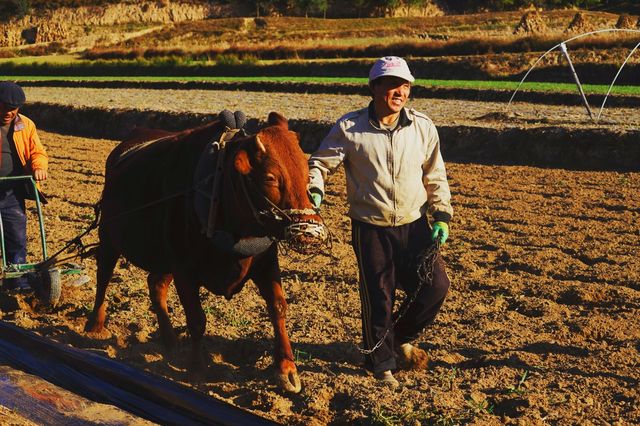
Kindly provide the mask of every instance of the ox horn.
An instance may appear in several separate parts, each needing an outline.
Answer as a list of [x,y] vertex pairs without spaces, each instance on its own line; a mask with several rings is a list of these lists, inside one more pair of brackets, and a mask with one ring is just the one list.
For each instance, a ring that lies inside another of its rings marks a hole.
[[259,152],[266,154],[266,149],[259,136],[257,134],[255,138],[256,142],[256,146]]

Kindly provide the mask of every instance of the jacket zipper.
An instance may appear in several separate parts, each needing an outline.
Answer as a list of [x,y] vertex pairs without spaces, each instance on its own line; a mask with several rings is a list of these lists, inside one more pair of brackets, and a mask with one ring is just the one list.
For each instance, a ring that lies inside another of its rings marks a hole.
[[391,190],[391,196],[393,203],[393,209],[391,213],[391,219],[394,227],[397,223],[396,213],[397,209],[396,193],[395,188],[395,161],[393,141],[393,137],[394,131],[388,131],[389,140],[390,156]]

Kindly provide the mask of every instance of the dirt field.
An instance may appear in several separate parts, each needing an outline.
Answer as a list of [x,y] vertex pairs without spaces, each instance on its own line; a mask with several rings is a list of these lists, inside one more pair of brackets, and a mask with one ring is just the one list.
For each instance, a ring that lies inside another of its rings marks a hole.
[[[331,178],[322,214],[335,237],[332,254],[305,261],[296,257],[282,257],[285,290],[289,305],[288,326],[304,388],[299,395],[284,395],[273,385],[271,364],[272,332],[261,297],[251,283],[230,301],[201,292],[208,322],[206,339],[210,368],[206,382],[190,384],[199,390],[284,424],[412,424],[634,424],[640,421],[640,394],[638,390],[640,349],[640,173],[594,172],[512,166],[488,166],[447,162],[455,212],[444,253],[453,287],[437,321],[418,343],[432,356],[428,372],[398,372],[401,388],[396,392],[379,388],[362,368],[356,346],[359,342],[359,305],[356,264],[349,242],[349,220],[346,216],[344,176],[341,171]],[[0,295],[1,318],[59,341],[106,355],[187,384],[186,361],[189,348],[184,316],[174,291],[169,295],[174,324],[186,340],[177,354],[166,356],[158,340],[155,317],[150,310],[144,273],[121,259],[109,290],[109,328],[115,336],[107,341],[90,340],[81,332],[93,302],[94,282],[80,287],[65,282],[60,306],[49,311],[32,307],[33,297],[11,294]],[[100,198],[104,160],[116,142],[41,132],[51,157],[51,176],[45,187],[51,201],[46,208],[46,225],[51,252],[90,224],[93,204]],[[31,258],[38,258],[36,221],[30,220]],[[87,260],[88,275],[94,277],[95,263]]]
[[[118,108],[176,112],[190,112],[215,115],[224,109],[245,111],[248,117],[265,120],[270,111],[277,110],[290,119],[302,119],[334,123],[343,114],[365,107],[371,99],[367,96],[355,95],[249,92],[214,90],[101,89],[77,87],[26,87],[25,91],[29,102],[52,103],[77,107],[90,107],[110,109]],[[512,93],[505,91],[504,102],[488,102],[480,97],[477,101],[453,99],[435,99],[415,98],[410,100],[409,106],[427,114],[437,126],[448,125],[470,125],[502,128],[514,126],[523,127],[555,126],[579,128],[637,129],[640,125],[640,115],[635,108],[604,108],[601,120],[596,126],[591,121],[581,103],[574,106],[536,104],[520,102],[516,94],[515,103],[507,110],[507,106]],[[516,115],[510,120],[504,122],[504,114],[493,117],[496,113],[503,113],[507,111]],[[593,112],[596,116],[601,105],[592,105]],[[579,96],[576,91],[575,98],[578,102]]]

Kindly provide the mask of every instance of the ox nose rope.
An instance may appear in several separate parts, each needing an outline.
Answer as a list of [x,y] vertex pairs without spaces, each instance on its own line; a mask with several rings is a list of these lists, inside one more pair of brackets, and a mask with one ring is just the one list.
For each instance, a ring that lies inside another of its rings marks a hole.
[[[436,240],[433,244],[421,252],[418,256],[417,268],[416,270],[418,277],[418,284],[415,291],[411,294],[407,294],[407,296],[394,316],[395,318],[391,325],[386,329],[383,335],[374,346],[369,349],[362,348],[356,345],[359,352],[365,355],[369,355],[376,351],[383,343],[390,332],[407,312],[409,308],[413,303],[423,287],[432,285],[434,268],[439,256],[441,245],[440,241]],[[341,321],[347,334],[351,334],[344,320],[344,315],[340,307],[341,306],[338,297],[337,292],[335,292],[336,303]]]

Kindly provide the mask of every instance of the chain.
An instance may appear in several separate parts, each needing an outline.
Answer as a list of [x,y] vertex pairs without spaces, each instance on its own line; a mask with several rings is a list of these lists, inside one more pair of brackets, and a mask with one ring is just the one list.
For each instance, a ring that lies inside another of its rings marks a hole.
[[[376,351],[384,342],[388,334],[396,325],[399,321],[406,313],[422,289],[426,285],[432,285],[433,281],[433,274],[440,250],[441,244],[438,239],[431,245],[422,251],[417,257],[418,261],[417,269],[418,281],[417,287],[414,293],[406,297],[398,311],[392,324],[388,327],[380,340],[370,349],[364,349],[358,346],[358,351],[365,355],[369,355]],[[344,321],[344,316],[340,308],[337,292],[334,294],[336,298],[336,304],[343,325],[347,331],[348,328]]]

